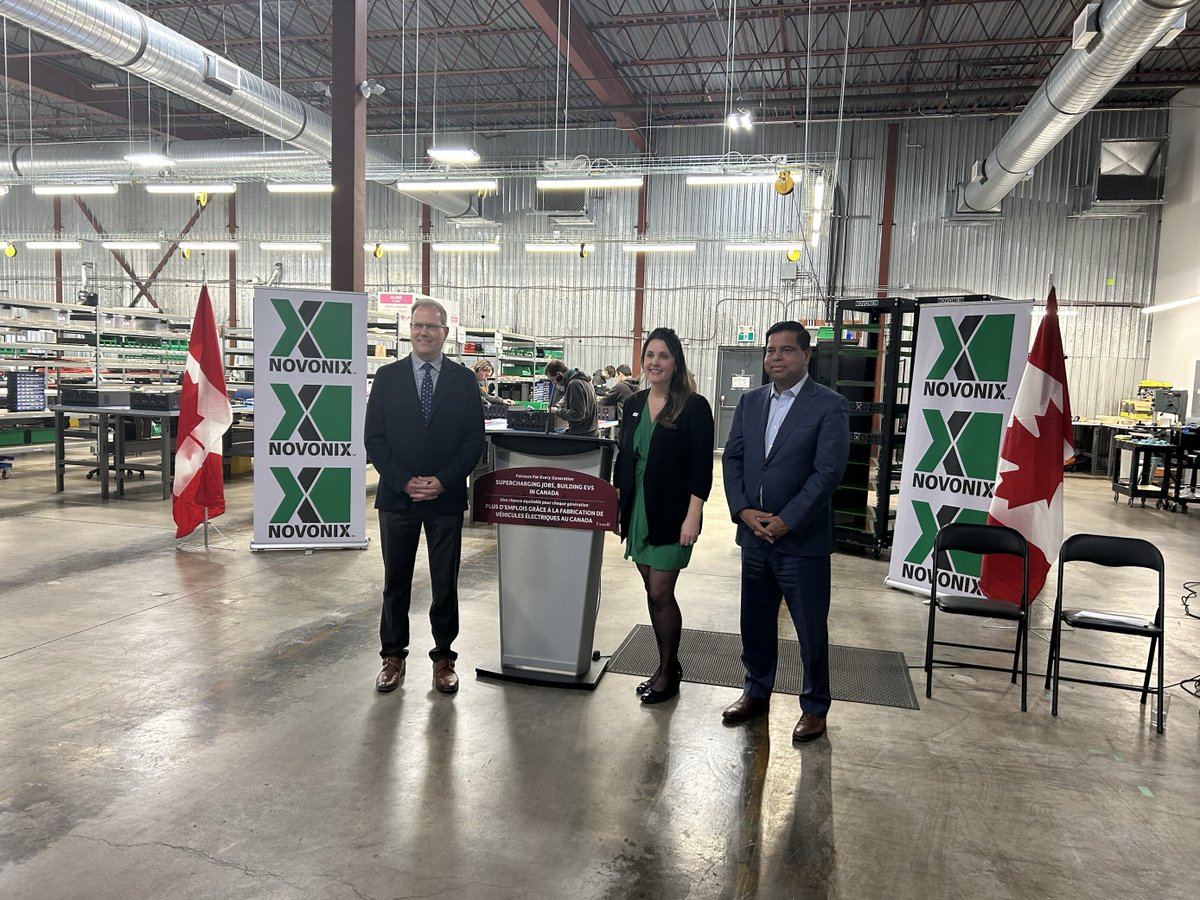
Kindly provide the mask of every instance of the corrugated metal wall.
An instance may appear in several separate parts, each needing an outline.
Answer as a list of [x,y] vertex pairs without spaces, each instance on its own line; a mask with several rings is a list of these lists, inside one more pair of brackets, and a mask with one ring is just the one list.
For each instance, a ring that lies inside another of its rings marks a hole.
[[[1166,135],[1166,112],[1096,113],[1085,119],[1004,204],[1004,219],[991,226],[949,224],[944,218],[950,193],[1008,126],[1010,119],[934,119],[901,122],[890,292],[908,295],[961,291],[1043,300],[1052,271],[1063,302],[1083,305],[1077,315],[1063,320],[1075,410],[1080,414],[1109,413],[1146,370],[1147,318],[1127,309],[1153,302],[1158,216],[1113,220],[1069,218],[1069,190],[1088,181],[1098,138]],[[717,346],[733,343],[739,326],[751,325],[760,335],[778,318],[823,319],[830,296],[871,296],[877,280],[887,123],[846,122],[838,151],[836,124],[813,125],[806,135],[810,159],[839,171],[837,241],[824,237],[810,264],[792,265],[773,255],[726,252],[725,241],[788,236],[797,231],[798,195],[780,197],[766,187],[688,187],[682,173],[652,175],[649,179],[647,238],[696,240],[696,254],[652,254],[646,259],[645,328],[670,324],[683,338],[703,391],[712,397]],[[460,301],[465,324],[543,336],[566,343],[568,363],[590,371],[609,363],[630,362],[636,258],[619,247],[636,236],[637,192],[612,190],[593,195],[588,211],[595,228],[555,230],[544,216],[534,215],[533,177],[507,180],[483,210],[498,227],[462,230],[433,213],[434,240],[501,240],[499,254],[432,254],[431,293]],[[249,322],[250,280],[269,277],[274,262],[283,262],[285,285],[322,287],[329,283],[329,254],[272,253],[258,249],[259,240],[328,237],[328,197],[321,195],[273,195],[253,183],[238,188],[238,319]],[[391,190],[372,184],[367,191],[367,238],[412,241],[412,252],[367,260],[368,289],[420,289],[419,206]],[[97,219],[113,236],[172,239],[196,209],[190,197],[151,197],[127,185],[118,196],[87,199]],[[219,311],[229,307],[226,252],[172,258],[151,290],[158,303],[169,312],[190,313],[204,269]],[[52,202],[18,187],[0,201],[0,238],[46,237],[52,231]],[[0,259],[0,286],[14,296],[53,298],[53,254],[21,250],[16,259]],[[92,242],[84,251],[64,254],[65,297],[74,297],[81,260],[93,260],[106,305],[126,304],[133,296],[127,277],[108,253]],[[663,129],[651,133],[657,157],[717,156],[728,149],[723,128]],[[742,153],[804,153],[804,127],[762,126],[730,148]],[[553,142],[545,134],[476,141],[487,158],[537,159]],[[556,238],[597,244],[589,257],[525,253],[524,240]],[[193,238],[226,238],[226,198],[215,196],[190,233]],[[70,198],[63,199],[64,236],[95,239],[95,233]],[[138,251],[129,260],[143,278],[161,254]],[[592,157],[631,155],[608,134]],[[585,150],[587,132],[570,135],[569,154]]]

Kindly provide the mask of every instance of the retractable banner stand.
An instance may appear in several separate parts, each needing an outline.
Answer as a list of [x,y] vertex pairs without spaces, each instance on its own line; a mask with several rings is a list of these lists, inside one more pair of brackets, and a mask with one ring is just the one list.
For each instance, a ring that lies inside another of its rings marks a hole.
[[[985,523],[997,476],[1001,443],[1028,355],[1032,303],[1028,301],[987,301],[922,305],[914,362],[903,470],[887,585],[928,595],[932,573],[934,540],[940,527],[953,522]],[[941,570],[939,590],[979,595],[980,555],[950,553]]]
[[256,288],[253,309],[255,343],[254,514],[252,550],[366,548],[365,497],[366,456],[363,441],[366,395],[368,299],[365,293],[267,288]]

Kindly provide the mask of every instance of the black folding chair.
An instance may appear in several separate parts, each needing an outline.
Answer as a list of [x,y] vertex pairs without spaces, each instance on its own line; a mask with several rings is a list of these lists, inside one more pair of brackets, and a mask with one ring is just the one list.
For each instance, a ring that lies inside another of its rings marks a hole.
[[[1165,576],[1163,556],[1154,545],[1144,539],[1092,534],[1075,534],[1062,543],[1058,565],[1058,583],[1045,686],[1052,689],[1052,715],[1057,715],[1060,680],[1141,692],[1141,704],[1145,704],[1150,691],[1150,680],[1156,649],[1158,657],[1157,698],[1157,733],[1163,733],[1164,628]],[[1135,567],[1155,570],[1158,574],[1158,594],[1157,607],[1153,620],[1125,613],[1090,609],[1063,608],[1065,565],[1069,562],[1083,562],[1110,567]],[[1064,622],[1076,629],[1121,634],[1149,639],[1149,651],[1145,668],[1091,660],[1063,657],[1061,653],[1061,627]],[[1125,683],[1064,676],[1059,673],[1063,661],[1087,666],[1144,673],[1142,686]]]
[[[934,640],[936,612],[1013,621],[1016,627],[1016,642],[1012,652],[1011,680],[1015,685],[1019,662],[1021,675],[1021,711],[1027,710],[1027,632],[1029,597],[1028,582],[1029,567],[1027,542],[1020,533],[1006,526],[962,523],[954,523],[941,528],[936,536],[930,600],[925,666],[926,676],[926,697],[931,697],[933,662],[960,668],[970,668],[1009,672],[1010,668],[933,657],[935,645],[991,652],[1009,653],[1008,649],[991,646]],[[939,574],[943,569],[943,561],[950,550],[983,554],[1005,554],[1021,558],[1023,563],[1023,584],[1019,603],[1005,599],[968,595],[938,595]]]

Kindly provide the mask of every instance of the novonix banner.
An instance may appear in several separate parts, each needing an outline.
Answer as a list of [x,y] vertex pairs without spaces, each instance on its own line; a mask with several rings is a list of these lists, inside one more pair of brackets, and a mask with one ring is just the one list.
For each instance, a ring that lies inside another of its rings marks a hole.
[[362,441],[366,400],[367,339],[367,295],[357,293],[257,288],[254,297],[255,444],[253,549],[364,548],[367,544],[365,520],[365,452]]
[[[940,527],[953,522],[984,523],[996,481],[1001,442],[1028,354],[1031,302],[993,301],[928,305],[922,308],[915,352],[903,473],[887,584],[928,595],[932,575],[934,539]],[[949,553],[941,562],[939,592],[977,595],[981,559],[977,554]]]

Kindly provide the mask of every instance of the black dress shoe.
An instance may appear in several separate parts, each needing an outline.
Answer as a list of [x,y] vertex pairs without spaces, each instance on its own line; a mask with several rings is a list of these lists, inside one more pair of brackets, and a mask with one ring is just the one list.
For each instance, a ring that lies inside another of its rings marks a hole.
[[662,691],[648,688],[640,697],[642,703],[647,705],[658,704],[671,699],[679,694],[681,678],[675,676]]
[[744,692],[741,697],[723,711],[722,715],[725,722],[738,723],[746,721],[757,716],[763,715],[769,712],[770,701],[769,697],[760,698],[752,696]]
[[[640,696],[649,691],[655,676],[651,677],[638,684],[635,688],[635,693]],[[676,666],[676,676],[678,680],[682,680],[682,664]]]

